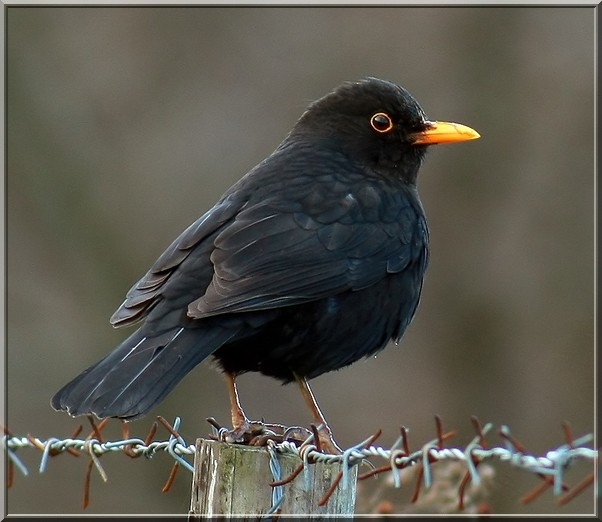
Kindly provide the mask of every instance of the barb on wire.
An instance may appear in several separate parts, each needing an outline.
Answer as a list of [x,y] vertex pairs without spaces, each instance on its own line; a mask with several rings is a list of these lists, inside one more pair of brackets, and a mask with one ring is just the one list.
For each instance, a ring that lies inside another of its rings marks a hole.
[[467,459],[466,461],[468,469],[464,475],[460,484],[459,491],[459,504],[458,506],[460,511],[464,511],[465,502],[466,488],[471,480],[474,485],[478,485],[480,482],[480,476],[478,473],[477,468],[481,462],[472,455],[473,448],[479,447],[483,449],[487,449],[487,444],[485,440],[485,434],[491,429],[492,425],[490,422],[484,428],[475,416],[471,416],[471,420],[476,436],[466,449]]
[[[568,422],[562,425],[565,443],[541,456],[531,455],[506,425],[500,428],[498,433],[504,444],[500,446],[493,446],[485,441],[492,427],[490,423],[482,425],[476,417],[470,419],[476,436],[463,448],[451,448],[445,446],[456,433],[452,431],[444,432],[441,418],[435,417],[436,437],[412,452],[407,429],[402,426],[399,437],[390,449],[373,445],[380,434],[380,430],[367,439],[337,455],[322,453],[316,434],[320,427],[313,426],[310,430],[271,425],[268,431],[249,440],[246,444],[267,446],[269,452],[273,479],[270,484],[274,489],[271,514],[277,513],[283,497],[283,487],[305,471],[306,488],[309,488],[309,466],[316,462],[343,463],[343,468],[334,479],[329,490],[320,501],[320,505],[326,504],[337,487],[348,487],[348,474],[350,467],[368,462],[374,468],[358,476],[359,481],[378,475],[389,473],[396,488],[402,487],[401,471],[410,468],[416,469],[416,480],[411,501],[417,502],[422,485],[428,491],[434,483],[433,467],[444,460],[465,465],[458,489],[458,509],[464,509],[468,483],[478,486],[482,478],[479,466],[486,461],[497,460],[530,472],[542,479],[542,483],[519,499],[524,503],[531,502],[551,487],[559,505],[566,504],[593,484],[595,480],[595,473],[591,473],[571,488],[565,481],[565,471],[576,459],[597,463],[598,451],[585,446],[593,440],[592,435],[575,438]],[[175,461],[162,491],[169,491],[181,466],[192,472],[191,458],[195,452],[195,444],[187,444],[179,432],[180,419],[176,418],[172,425],[159,416],[144,439],[131,437],[126,422],[122,426],[123,440],[105,441],[102,432],[107,422],[96,424],[90,416],[91,432],[85,439],[77,438],[83,429],[81,425],[68,439],[50,438],[45,441],[30,435],[23,437],[15,436],[5,428],[0,443],[8,457],[8,486],[13,485],[15,468],[25,475],[29,474],[27,468],[17,456],[18,449],[32,448],[42,452],[39,469],[40,474],[47,468],[49,459],[63,453],[68,453],[75,457],[89,455],[84,481],[84,507],[89,504],[91,471],[95,467],[104,481],[108,479],[99,459],[107,453],[121,452],[131,458],[143,456],[149,459],[159,452],[168,453]],[[300,465],[287,477],[281,477],[277,458],[278,454],[296,454],[300,459]],[[155,440],[159,424],[170,434],[168,440]],[[215,439],[224,429],[214,419],[207,419],[215,431]],[[373,459],[385,460],[383,464],[375,467]],[[489,508],[485,505],[478,508],[484,514]],[[301,431],[306,435],[302,441]]]

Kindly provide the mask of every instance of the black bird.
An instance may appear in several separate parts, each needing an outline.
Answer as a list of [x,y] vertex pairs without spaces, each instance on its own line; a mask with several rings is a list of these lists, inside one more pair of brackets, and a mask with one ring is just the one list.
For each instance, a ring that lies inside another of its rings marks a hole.
[[326,449],[337,449],[306,380],[336,370],[381,350],[391,340],[400,340],[417,308],[428,258],[428,227],[416,187],[417,173],[429,144],[464,141],[480,137],[474,130],[460,124],[429,121],[419,104],[403,87],[380,79],[368,78],[346,83],[310,105],[278,148],[223,194],[217,203],[179,236],[130,290],[110,321],[116,328],[142,322],[141,326],[110,353],[60,389],[52,399],[52,407],[76,415],[93,413],[99,418],[136,419],[162,400],[198,363],[212,355],[224,371],[229,386],[233,427],[228,440],[240,440],[251,426],[238,401],[235,377],[252,370],[285,382],[297,381],[318,425],[322,425],[321,439]]

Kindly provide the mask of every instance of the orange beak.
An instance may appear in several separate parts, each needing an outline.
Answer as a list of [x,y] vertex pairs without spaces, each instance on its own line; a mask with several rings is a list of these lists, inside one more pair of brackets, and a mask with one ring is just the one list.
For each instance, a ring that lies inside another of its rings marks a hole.
[[480,134],[470,127],[457,123],[434,121],[436,122],[426,122],[428,128],[424,131],[411,135],[415,145],[428,145],[460,142],[479,138]]

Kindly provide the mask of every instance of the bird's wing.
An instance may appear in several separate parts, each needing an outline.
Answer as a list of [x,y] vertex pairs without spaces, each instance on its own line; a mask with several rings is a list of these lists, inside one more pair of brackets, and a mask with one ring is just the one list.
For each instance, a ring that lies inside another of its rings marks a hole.
[[200,289],[197,294],[190,298],[183,306],[203,293],[210,281],[213,273],[209,257],[213,247],[211,241],[205,241],[213,235],[241,209],[244,204],[233,197],[224,197],[219,202],[185,230],[180,235],[163,253],[144,276],[129,290],[124,301],[112,316],[110,322],[116,327],[134,324],[146,316],[166,290],[168,284],[173,287],[170,293],[176,293],[179,286],[185,286],[189,281],[183,280],[187,274],[181,273],[179,278],[173,276],[181,271],[181,266],[189,257],[190,253],[194,250],[197,258],[195,263],[191,263],[198,269],[194,275]]
[[[246,207],[215,236],[211,261],[214,266],[214,275],[204,295],[189,305],[187,314],[194,319],[230,312],[240,312],[281,307],[318,299],[349,290],[358,290],[374,284],[390,273],[401,272],[413,261],[426,259],[427,230],[419,202],[414,196],[396,192],[380,193],[369,186],[355,192],[317,191],[306,196],[312,199],[311,204],[299,205],[298,199],[289,203],[265,201]],[[311,214],[299,207],[312,208]]]

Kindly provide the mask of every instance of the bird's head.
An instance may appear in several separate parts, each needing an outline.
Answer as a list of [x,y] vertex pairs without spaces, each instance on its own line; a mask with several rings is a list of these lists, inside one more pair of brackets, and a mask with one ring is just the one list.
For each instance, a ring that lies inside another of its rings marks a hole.
[[370,171],[381,175],[397,177],[415,184],[417,172],[427,147],[434,144],[458,142],[478,138],[479,134],[469,127],[454,123],[430,121],[418,103],[407,90],[393,83],[375,78],[368,78],[355,82],[346,82],[332,92],[310,104],[291,132],[291,136],[315,139],[338,149]]

